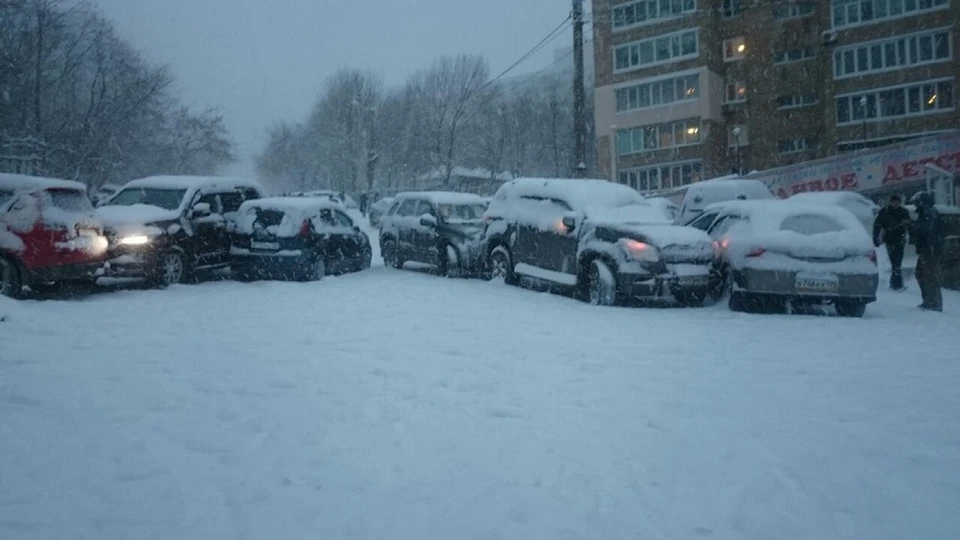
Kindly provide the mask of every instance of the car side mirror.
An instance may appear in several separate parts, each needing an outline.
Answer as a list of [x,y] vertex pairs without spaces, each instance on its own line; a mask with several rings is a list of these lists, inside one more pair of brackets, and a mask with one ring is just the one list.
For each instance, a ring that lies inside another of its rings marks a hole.
[[421,216],[419,221],[420,225],[428,227],[436,227],[437,223],[438,223],[437,218],[429,214],[425,214]]
[[562,223],[564,227],[568,229],[568,231],[573,231],[577,226],[578,216],[574,213],[565,213],[562,218]]
[[211,207],[209,203],[197,203],[193,208],[191,212],[191,218],[195,219],[200,218],[209,217],[212,213]]

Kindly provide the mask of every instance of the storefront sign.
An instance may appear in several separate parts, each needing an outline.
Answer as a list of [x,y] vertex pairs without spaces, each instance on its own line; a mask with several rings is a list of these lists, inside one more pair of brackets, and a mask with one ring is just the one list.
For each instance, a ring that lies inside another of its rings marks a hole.
[[749,177],[763,181],[782,198],[809,191],[867,191],[898,183],[925,179],[928,173],[927,164],[931,164],[941,169],[955,173],[960,172],[960,135],[951,134],[938,137],[925,138],[864,154],[835,157],[754,174]]

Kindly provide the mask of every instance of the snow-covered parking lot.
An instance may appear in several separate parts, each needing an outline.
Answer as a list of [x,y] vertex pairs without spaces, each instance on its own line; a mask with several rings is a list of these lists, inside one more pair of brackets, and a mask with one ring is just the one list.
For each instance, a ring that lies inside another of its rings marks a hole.
[[0,538],[7,539],[602,539],[955,539],[960,537],[960,294],[947,293],[945,314],[919,312],[916,286],[904,294],[882,294],[863,319],[733,314],[721,306],[699,309],[598,309],[561,296],[380,267],[361,273],[310,283],[208,283],[160,291],[130,290],[66,301],[0,301],[0,426]]

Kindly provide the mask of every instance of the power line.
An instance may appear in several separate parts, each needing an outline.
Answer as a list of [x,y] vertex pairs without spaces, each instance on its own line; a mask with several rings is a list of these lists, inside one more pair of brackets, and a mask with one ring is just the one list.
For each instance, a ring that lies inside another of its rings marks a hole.
[[523,62],[538,52],[551,41],[559,36],[565,28],[571,24],[572,13],[552,31],[537,44],[509,67],[486,84],[488,86],[493,84],[518,66]]

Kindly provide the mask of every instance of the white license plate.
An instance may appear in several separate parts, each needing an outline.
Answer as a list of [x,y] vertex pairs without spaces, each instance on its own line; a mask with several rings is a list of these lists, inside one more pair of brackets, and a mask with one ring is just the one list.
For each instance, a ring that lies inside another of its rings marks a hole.
[[272,251],[277,251],[280,247],[278,242],[251,242],[251,250]]
[[796,279],[795,286],[797,292],[814,293],[833,293],[837,291],[839,287],[839,280],[837,276],[831,275],[809,275],[799,274]]

